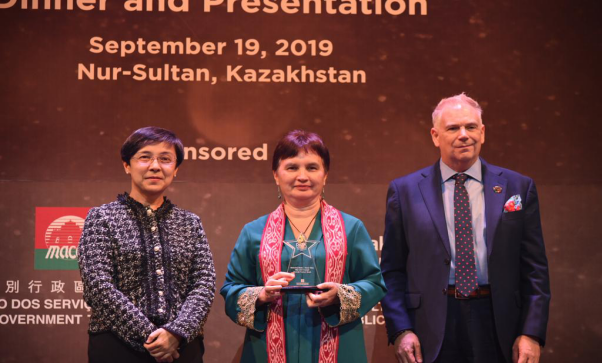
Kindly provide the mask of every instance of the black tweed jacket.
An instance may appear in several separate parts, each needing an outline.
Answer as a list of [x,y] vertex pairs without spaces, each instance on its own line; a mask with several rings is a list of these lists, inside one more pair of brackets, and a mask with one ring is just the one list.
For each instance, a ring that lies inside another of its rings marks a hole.
[[92,309],[89,333],[112,332],[136,350],[144,351],[143,343],[152,332],[161,327],[182,337],[184,342],[189,342],[200,335],[214,298],[215,284],[215,273],[212,256],[200,219],[194,214],[179,208],[166,199],[160,208],[154,211],[131,198],[126,194],[118,196],[117,201],[91,209],[87,217],[78,248],[78,258],[84,289],[84,299]]

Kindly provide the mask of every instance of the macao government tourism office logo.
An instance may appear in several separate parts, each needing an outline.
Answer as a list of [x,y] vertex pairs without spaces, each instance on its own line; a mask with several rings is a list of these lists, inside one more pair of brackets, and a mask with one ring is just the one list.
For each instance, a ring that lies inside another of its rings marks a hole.
[[35,261],[34,265],[36,270],[78,270],[77,253],[77,248],[83,229],[85,219],[90,208],[45,207],[36,207]]

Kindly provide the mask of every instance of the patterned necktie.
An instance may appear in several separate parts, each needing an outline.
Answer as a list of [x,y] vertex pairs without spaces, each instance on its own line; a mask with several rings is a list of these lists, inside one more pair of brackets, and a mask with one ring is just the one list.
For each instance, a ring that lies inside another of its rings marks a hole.
[[460,173],[451,177],[455,179],[454,200],[454,211],[455,245],[456,252],[455,261],[455,283],[457,294],[467,298],[478,287],[475,262],[473,237],[472,218],[468,193],[464,184],[468,178],[468,174]]

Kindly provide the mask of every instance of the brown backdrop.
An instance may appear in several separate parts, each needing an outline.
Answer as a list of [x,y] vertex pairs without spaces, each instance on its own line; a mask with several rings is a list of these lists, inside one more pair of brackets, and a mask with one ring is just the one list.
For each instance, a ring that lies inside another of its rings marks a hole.
[[[119,1],[108,2],[106,11],[0,9],[0,188],[0,222],[3,228],[0,262],[0,362],[84,362],[86,354],[86,309],[45,307],[46,300],[80,300],[82,295],[73,288],[80,275],[76,270],[41,270],[35,268],[36,207],[93,207],[113,200],[117,194],[130,189],[117,152],[122,142],[134,129],[151,124],[174,130],[188,147],[260,147],[266,142],[269,156],[278,138],[289,129],[302,128],[320,133],[328,144],[333,158],[326,198],[331,204],[363,220],[375,241],[382,235],[386,190],[389,180],[435,162],[438,155],[429,138],[430,113],[440,98],[464,91],[482,103],[488,138],[482,154],[487,161],[532,176],[538,185],[553,294],[544,362],[598,362],[602,357],[597,348],[602,337],[600,242],[595,225],[601,223],[602,177],[600,162],[599,94],[602,32],[597,18],[601,8],[596,1],[428,1],[428,16],[357,15],[228,13],[222,8],[204,14],[196,1],[188,13],[124,11]],[[243,224],[272,210],[278,202],[268,160],[186,160],[167,196],[175,203],[202,216],[214,255],[220,288],[234,243]],[[304,65],[313,69],[331,67],[366,71],[366,84],[272,83],[223,83],[228,65],[267,68]],[[139,82],[125,76],[113,81],[77,80],[78,63],[127,68],[137,64],[208,68],[219,78],[215,86],[200,82]],[[116,40],[185,40],[229,42],[222,56],[135,54],[124,58],[114,54],[88,52],[90,38],[95,36]],[[217,296],[205,330],[206,362],[235,362],[245,330],[226,319],[222,296]],[[274,57],[276,39],[331,39],[335,50],[329,57]],[[371,362],[394,362],[391,349],[387,348],[377,306],[364,328]],[[83,314],[80,324],[18,324],[18,315],[59,315]],[[235,54],[234,39],[257,39],[268,53],[266,59]],[[53,280],[65,283],[63,290],[53,291]],[[28,288],[31,281],[40,281],[40,291]],[[26,308],[36,298],[42,306]]]

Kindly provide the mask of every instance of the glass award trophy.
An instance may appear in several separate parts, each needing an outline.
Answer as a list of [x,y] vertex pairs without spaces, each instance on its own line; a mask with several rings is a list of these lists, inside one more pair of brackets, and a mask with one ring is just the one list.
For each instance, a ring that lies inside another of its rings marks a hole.
[[291,281],[287,287],[283,287],[281,291],[288,293],[303,293],[321,291],[327,291],[327,289],[318,289],[316,285],[320,284],[322,280],[319,275],[314,256],[315,252],[320,241],[314,240],[308,240],[301,233],[297,240],[288,241],[284,241],[285,248],[290,249],[290,259],[288,262],[287,272],[295,274],[295,278]]

